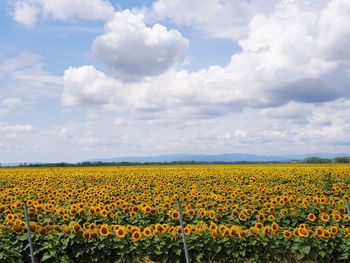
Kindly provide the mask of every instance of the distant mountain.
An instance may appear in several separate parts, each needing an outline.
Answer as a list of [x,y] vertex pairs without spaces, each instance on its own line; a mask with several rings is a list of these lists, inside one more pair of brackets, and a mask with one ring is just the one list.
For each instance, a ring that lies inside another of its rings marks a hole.
[[239,162],[288,162],[295,158],[275,156],[263,156],[250,154],[240,153],[226,153],[222,154],[203,155],[197,154],[174,154],[153,156],[137,157],[127,157],[109,158],[89,160],[92,162],[138,162],[142,163],[149,162],[189,162],[193,161],[198,162],[209,162],[207,163],[216,162],[234,163]]
[[[243,162],[252,163],[288,163],[294,160],[302,160],[309,157],[318,157],[330,159],[333,159],[340,156],[350,156],[350,154],[346,153],[328,153],[320,152],[318,153],[300,155],[278,156],[270,156],[240,153],[209,154],[195,154],[181,153],[164,155],[150,156],[134,156],[111,158],[103,158],[88,160],[88,162],[96,162],[115,163],[128,162],[132,163],[134,162],[143,163],[160,162],[158,163],[181,162],[188,162],[195,161],[193,162],[214,163],[245,163]],[[33,164],[42,165],[75,165],[78,163],[53,163],[31,162],[27,162],[26,165],[35,165]],[[19,166],[25,163],[2,163],[1,166]]]

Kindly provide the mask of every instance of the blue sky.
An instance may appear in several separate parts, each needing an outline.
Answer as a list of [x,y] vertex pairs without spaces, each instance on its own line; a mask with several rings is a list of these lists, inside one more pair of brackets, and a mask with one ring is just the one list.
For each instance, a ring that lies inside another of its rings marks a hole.
[[1,30],[0,57],[0,162],[59,161],[79,161],[88,159],[136,155],[155,155],[181,152],[206,153],[240,152],[270,155],[283,155],[319,152],[349,152],[350,118],[347,113],[350,109],[350,2],[346,0],[283,0],[257,1],[201,0],[108,1],[104,0],[9,0],[0,2],[0,26]]

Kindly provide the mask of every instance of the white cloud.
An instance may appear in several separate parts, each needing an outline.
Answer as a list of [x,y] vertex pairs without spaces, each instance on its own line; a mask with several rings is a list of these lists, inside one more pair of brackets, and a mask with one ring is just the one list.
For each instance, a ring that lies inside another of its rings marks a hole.
[[63,21],[71,19],[94,20],[107,20],[113,16],[114,8],[109,1],[99,0],[61,0],[57,1],[47,0],[23,0],[19,1],[15,1],[12,7],[12,18],[17,22],[29,27],[33,26],[37,20],[39,16]]
[[[274,6],[273,11],[253,16],[247,26],[247,36],[238,40],[242,50],[232,56],[229,64],[225,67],[215,66],[194,72],[172,67],[158,75],[148,76],[133,82],[126,81],[109,72],[103,72],[94,66],[70,67],[64,73],[65,88],[62,97],[63,104],[69,107],[85,107],[97,124],[90,125],[91,135],[83,134],[78,138],[94,138],[90,144],[113,155],[113,149],[117,149],[119,155],[132,154],[157,154],[173,152],[197,152],[208,153],[231,152],[272,153],[285,154],[326,151],[333,152],[349,151],[350,129],[350,99],[349,80],[350,48],[349,42],[350,2],[343,0],[335,0],[324,6],[324,0],[319,6],[312,1],[311,6],[303,6],[300,1]],[[108,123],[110,128],[102,131],[98,128]],[[135,140],[143,141],[135,147]],[[118,118],[114,115],[118,112]]]
[[82,137],[84,138],[79,138],[77,142],[78,142],[79,145],[86,146],[92,146],[97,144],[98,143],[98,139],[94,137]]
[[[350,46],[344,45],[350,36],[346,26],[350,23],[350,12],[342,12],[350,7],[350,2],[345,0],[337,0],[331,2],[320,10],[311,12],[297,3],[280,5],[276,6],[274,12],[268,15],[255,15],[249,24],[249,33],[248,37],[239,41],[243,51],[233,55],[230,62],[226,67],[212,66],[207,69],[196,72],[188,72],[184,70],[171,69],[158,76],[151,76],[134,83],[125,83],[118,79],[106,75],[92,66],[86,66],[78,68],[69,68],[64,74],[65,86],[63,97],[64,104],[68,106],[78,106],[91,105],[100,106],[104,109],[129,111],[166,112],[198,114],[213,116],[243,109],[245,107],[274,107],[285,104],[291,101],[302,102],[322,102],[350,96],[350,92],[347,87],[348,81],[348,75],[345,65],[350,65]],[[346,29],[335,29],[333,20],[341,21]],[[326,50],[338,50],[337,55],[331,54]],[[325,34],[329,44],[324,44]]]
[[3,133],[4,133],[7,138],[12,139],[18,138],[21,135],[30,133],[34,131],[36,129],[31,125],[27,124],[21,125],[23,124],[14,124],[4,123],[0,123],[0,134]]
[[293,101],[279,107],[267,108],[259,110],[261,114],[266,116],[272,119],[291,120],[298,120],[306,119],[308,116],[312,114],[311,110],[312,106],[304,103],[296,102]]
[[2,77],[7,74],[15,71],[21,69],[29,67],[40,62],[41,58],[39,55],[31,53],[25,52],[21,52],[23,53],[19,53],[16,57],[12,58],[7,58],[3,59],[3,61],[0,65],[0,77]]
[[58,136],[68,138],[73,136],[73,132],[71,128],[67,127],[62,127],[64,128],[59,129],[56,133]]
[[114,124],[118,126],[127,124],[128,123],[127,120],[126,120],[122,118],[117,118],[114,122]]
[[34,127],[31,125],[27,124],[23,125],[19,124],[8,124],[0,123],[0,132],[12,132],[17,133],[30,132],[34,130]]
[[68,106],[74,106],[87,104],[106,105],[113,104],[114,95],[118,95],[118,86],[121,86],[118,81],[106,76],[104,73],[98,71],[92,66],[84,66],[79,68],[75,68],[71,67],[65,71],[63,79],[65,84],[65,89],[62,98],[63,103]]
[[6,114],[10,113],[14,110],[19,106],[22,105],[22,100],[18,98],[6,98],[0,101],[0,116]]
[[163,72],[174,65],[183,63],[186,57],[186,50],[188,46],[188,42],[177,30],[167,30],[167,28],[159,24],[155,24],[151,27],[147,27],[144,22],[144,15],[141,13],[133,13],[128,10],[120,12],[116,12],[113,18],[105,26],[105,34],[97,37],[92,44],[92,54],[110,68],[114,74],[121,78],[131,79],[141,77],[145,75],[155,75]]
[[112,5],[109,1],[101,0],[62,0],[58,1],[46,0],[41,0],[43,11],[44,16],[51,16],[56,19],[61,20],[66,20],[71,18],[75,18],[87,20],[107,20],[113,16],[114,9]]
[[169,18],[177,24],[180,25],[187,25],[195,27],[198,30],[212,37],[235,39],[239,39],[245,36],[248,30],[247,26],[250,19],[258,13],[265,13],[270,12],[273,8],[271,1],[259,0],[252,1],[240,0],[231,1],[229,0],[194,0],[190,1],[182,0],[157,0],[153,5],[154,12],[161,18]]
[[35,23],[37,21],[37,17],[39,13],[39,9],[34,5],[31,5],[30,3],[22,1],[17,1],[15,4],[14,10],[12,13],[12,18],[17,22],[27,27],[32,27]]
[[246,132],[240,129],[237,129],[233,132],[228,132],[221,134],[220,133],[217,137],[217,139],[228,140],[234,140],[244,138],[247,136]]
[[249,32],[248,25],[252,18],[258,15],[267,15],[275,11],[276,7],[287,6],[297,6],[302,9],[308,11],[316,11],[321,9],[327,4],[328,0],[314,0],[306,1],[302,0],[290,1],[271,0],[267,1],[263,0],[256,0],[252,1],[242,0],[194,0],[190,1],[182,0],[156,0],[153,6],[153,14],[150,16],[157,16],[160,18],[168,18],[178,25],[182,25],[191,26],[208,36],[216,38],[227,38],[235,41],[247,37],[247,33]]
[[2,92],[6,94],[23,100],[24,97],[35,98],[43,96],[51,97],[54,96],[58,96],[61,90],[63,83],[62,77],[51,74],[44,69],[44,65],[40,56],[36,54],[23,52],[12,58],[5,58],[1,64],[0,62],[0,79],[2,82]]
[[0,149],[8,149],[12,147],[8,144],[5,144],[1,142],[0,143]]

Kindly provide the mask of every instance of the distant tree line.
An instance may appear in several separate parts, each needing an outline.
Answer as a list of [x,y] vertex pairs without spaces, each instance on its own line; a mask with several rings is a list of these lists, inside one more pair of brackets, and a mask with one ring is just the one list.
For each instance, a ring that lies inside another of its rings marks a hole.
[[[235,162],[220,162],[222,161],[211,162],[184,161],[162,162],[117,162],[87,161],[83,161],[85,162],[73,163],[62,162],[58,163],[21,163],[15,166],[20,167],[74,167],[97,166],[136,166],[159,165],[184,165],[207,164],[271,164],[288,163],[286,162],[279,162],[275,161],[265,162],[251,162],[247,161]],[[333,158],[325,158],[314,156],[316,157],[309,157],[302,160],[294,160],[289,163],[293,163],[316,164],[331,164],[346,163],[350,163],[350,156],[344,156]]]
[[311,157],[305,158],[302,162],[302,163],[311,164],[323,164],[340,163],[350,163],[350,156],[345,156],[341,157],[337,157],[332,159],[328,158],[315,157]]

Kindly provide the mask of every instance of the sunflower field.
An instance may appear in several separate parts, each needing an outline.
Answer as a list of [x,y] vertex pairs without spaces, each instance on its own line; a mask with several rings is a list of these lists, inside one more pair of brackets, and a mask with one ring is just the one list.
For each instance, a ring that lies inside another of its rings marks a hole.
[[167,166],[72,167],[42,168],[0,168],[0,262],[30,262],[29,250],[23,206],[25,201],[28,207],[35,256],[39,262],[184,262],[184,254],[176,200],[180,201],[191,262],[350,262],[350,222],[345,203],[350,194],[350,166],[344,165],[181,165]]

